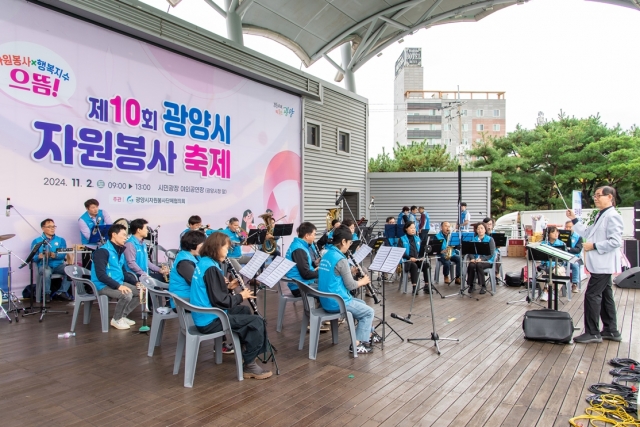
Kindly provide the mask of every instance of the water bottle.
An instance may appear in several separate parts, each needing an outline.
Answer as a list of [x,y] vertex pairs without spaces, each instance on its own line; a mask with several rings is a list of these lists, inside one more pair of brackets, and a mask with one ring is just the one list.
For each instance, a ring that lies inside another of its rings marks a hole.
[[64,333],[59,333],[58,336],[59,339],[64,339],[72,337],[75,337],[75,332],[68,332]]

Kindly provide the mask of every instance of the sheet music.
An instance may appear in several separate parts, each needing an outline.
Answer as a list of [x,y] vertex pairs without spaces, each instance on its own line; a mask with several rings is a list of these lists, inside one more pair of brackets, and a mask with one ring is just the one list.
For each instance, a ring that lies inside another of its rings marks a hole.
[[398,264],[402,258],[405,252],[405,248],[392,247],[389,254],[385,260],[383,265],[380,271],[387,273],[393,273],[395,270]]
[[372,262],[369,267],[369,270],[374,271],[381,271],[384,261],[387,257],[391,251],[392,247],[388,246],[383,246],[378,249],[377,254]]
[[295,262],[286,259],[282,257],[277,257],[264,272],[259,276],[258,276],[257,280],[271,288],[294,266],[295,266]]
[[256,251],[251,258],[251,260],[238,272],[243,276],[250,279],[254,277],[261,266],[262,266],[269,256],[269,254],[260,251]]
[[364,259],[368,255],[372,252],[372,248],[367,245],[362,245],[356,252],[353,256],[353,257],[357,263],[361,263]]

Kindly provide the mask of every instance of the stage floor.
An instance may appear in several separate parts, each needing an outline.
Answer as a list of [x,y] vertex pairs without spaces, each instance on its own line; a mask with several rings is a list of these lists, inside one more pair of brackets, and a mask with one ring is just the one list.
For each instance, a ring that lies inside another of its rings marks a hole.
[[[383,350],[353,359],[348,352],[349,335],[345,327],[340,327],[340,344],[332,346],[330,333],[321,334],[317,361],[308,360],[308,338],[303,351],[297,351],[302,304],[288,305],[282,333],[276,333],[277,293],[267,293],[268,334],[276,347],[281,374],[264,381],[236,380],[233,356],[226,355],[221,365],[214,364],[211,341],[201,346],[193,389],[183,388],[183,374],[172,375],[178,321],[166,326],[161,347],[156,348],[154,357],[147,357],[148,337],[110,328],[108,333],[101,333],[97,306],[89,325],[82,325],[80,316],[76,338],[57,339],[57,333],[69,331],[73,306],[54,301],[53,309],[68,309],[70,314],[48,314],[42,324],[33,315],[12,324],[0,318],[0,418],[4,427],[28,425],[81,426],[93,425],[200,426],[376,426],[409,425],[466,426],[566,426],[570,417],[583,413],[589,384],[612,381],[606,362],[613,357],[640,358],[640,317],[633,310],[640,307],[640,292],[614,288],[623,341],[598,344],[557,345],[525,341],[522,330],[523,313],[537,306],[524,303],[509,305],[505,302],[522,298],[518,288],[499,286],[496,296],[480,295],[480,301],[458,296],[434,300],[437,334],[461,339],[459,343],[441,341],[442,356],[438,356],[431,341],[407,343],[390,334]],[[397,291],[397,283],[386,284],[388,322],[405,338],[429,337],[432,330],[428,297],[422,294],[417,296],[410,325],[388,317],[392,311],[406,317],[412,298]],[[576,326],[582,327],[582,292],[560,308],[571,313]],[[505,258],[504,271],[520,271],[524,258]],[[457,292],[456,286],[436,285],[444,295]],[[138,310],[129,317],[139,320]]]

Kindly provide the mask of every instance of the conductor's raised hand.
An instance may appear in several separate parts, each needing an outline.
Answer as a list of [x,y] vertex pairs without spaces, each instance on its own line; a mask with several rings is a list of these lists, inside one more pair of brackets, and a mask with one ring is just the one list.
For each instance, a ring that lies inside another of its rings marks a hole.
[[567,209],[566,212],[566,216],[571,220],[575,219],[576,217],[576,216],[572,209]]

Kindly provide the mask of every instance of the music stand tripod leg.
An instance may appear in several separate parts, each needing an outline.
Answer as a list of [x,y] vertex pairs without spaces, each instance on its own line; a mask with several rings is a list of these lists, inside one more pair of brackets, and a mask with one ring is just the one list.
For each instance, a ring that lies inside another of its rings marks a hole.
[[[441,350],[440,350],[438,341],[454,341],[459,342],[459,339],[455,338],[441,337],[437,334],[435,320],[435,314],[433,304],[433,298],[430,298],[430,303],[432,323],[432,332],[430,338],[408,338],[407,342],[428,340],[433,341],[438,355],[441,355]],[[429,287],[431,291],[431,283],[429,280]]]

